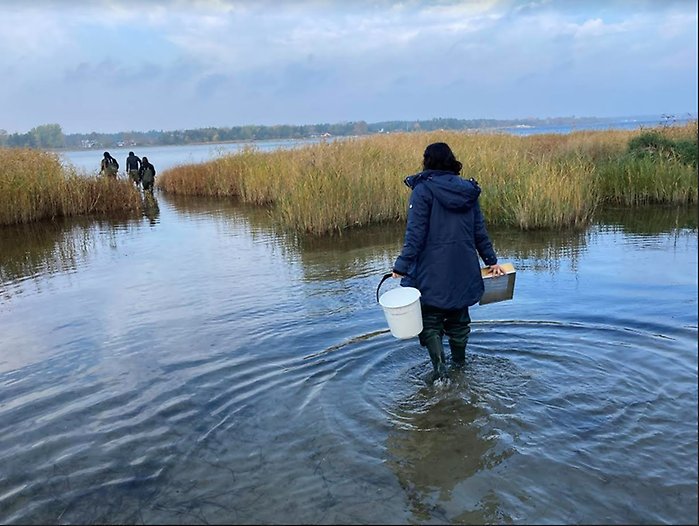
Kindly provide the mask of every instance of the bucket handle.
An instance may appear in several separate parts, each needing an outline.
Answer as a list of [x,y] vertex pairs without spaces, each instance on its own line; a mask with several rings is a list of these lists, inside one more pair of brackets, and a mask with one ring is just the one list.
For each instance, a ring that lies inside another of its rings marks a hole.
[[378,303],[379,301],[379,290],[383,283],[388,279],[392,277],[393,273],[389,271],[389,273],[384,274],[376,290],[376,299]]

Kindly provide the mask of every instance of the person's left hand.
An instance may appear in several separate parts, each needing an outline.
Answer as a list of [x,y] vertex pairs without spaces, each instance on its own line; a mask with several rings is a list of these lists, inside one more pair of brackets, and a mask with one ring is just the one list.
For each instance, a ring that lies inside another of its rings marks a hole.
[[489,265],[489,273],[495,276],[500,276],[506,274],[505,270],[499,264]]
[[392,278],[401,278],[404,276],[400,274],[399,274],[394,271],[393,273],[392,271]]

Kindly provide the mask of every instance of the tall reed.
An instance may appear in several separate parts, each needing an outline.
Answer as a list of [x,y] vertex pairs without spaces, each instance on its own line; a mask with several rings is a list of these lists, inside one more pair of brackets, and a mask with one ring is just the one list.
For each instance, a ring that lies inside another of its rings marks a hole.
[[0,149],[0,225],[26,223],[60,216],[129,214],[141,212],[140,193],[128,180],[115,180],[104,177],[89,177],[78,174],[69,168],[65,168],[55,154],[29,149]]
[[[402,183],[405,176],[420,171],[423,149],[431,142],[446,141],[464,166],[462,176],[476,179],[482,188],[481,205],[490,224],[509,225],[524,229],[582,227],[590,223],[596,208],[605,203],[697,203],[696,170],[675,160],[641,161],[628,154],[628,143],[639,131],[607,130],[521,137],[505,134],[453,132],[403,133],[325,142],[294,149],[263,152],[251,148],[198,165],[184,165],[163,172],[157,184],[168,193],[233,196],[244,202],[268,206],[279,223],[292,231],[322,234],[373,223],[404,220],[410,191]],[[696,139],[696,123],[659,130],[676,139]]]
[[680,162],[674,159],[658,159],[625,157],[600,164],[597,169],[597,184],[603,202],[621,205],[666,204],[697,203],[697,168]]

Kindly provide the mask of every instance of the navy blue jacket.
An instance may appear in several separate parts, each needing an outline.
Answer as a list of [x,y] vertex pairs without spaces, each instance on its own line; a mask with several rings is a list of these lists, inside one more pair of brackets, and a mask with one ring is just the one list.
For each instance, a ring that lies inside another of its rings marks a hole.
[[435,170],[428,170],[406,178],[405,182],[412,190],[409,206],[404,244],[392,270],[404,276],[400,285],[417,288],[421,293],[421,300],[424,304],[443,309],[460,309],[477,303],[483,294],[484,286],[480,271],[479,254],[487,266],[497,263],[497,258],[492,246],[478,201],[481,190],[474,179],[467,180],[452,172]]

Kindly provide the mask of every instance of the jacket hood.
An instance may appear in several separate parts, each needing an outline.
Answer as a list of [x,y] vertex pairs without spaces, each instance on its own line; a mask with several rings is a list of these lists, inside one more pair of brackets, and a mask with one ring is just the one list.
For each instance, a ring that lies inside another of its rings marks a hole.
[[437,170],[427,170],[417,174],[409,176],[404,181],[406,185],[413,189],[420,184],[426,184],[436,200],[437,199],[444,208],[457,211],[464,211],[470,209],[475,205],[480,194],[481,190],[476,181],[472,178],[467,180],[452,172]]

